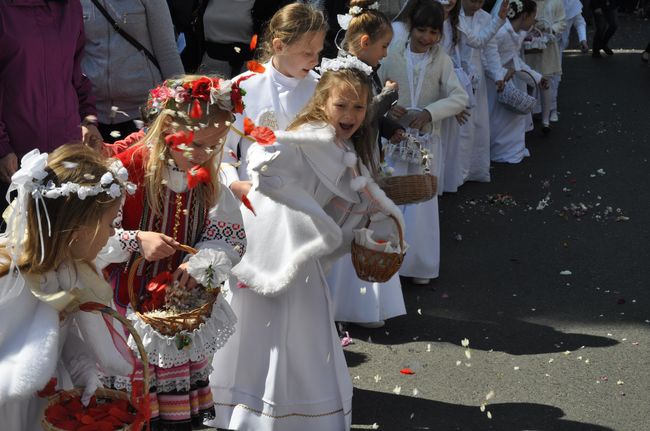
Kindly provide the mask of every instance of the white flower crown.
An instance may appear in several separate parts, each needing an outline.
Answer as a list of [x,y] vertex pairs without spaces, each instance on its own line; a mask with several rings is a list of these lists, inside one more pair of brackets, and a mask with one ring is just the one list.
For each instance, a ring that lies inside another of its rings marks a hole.
[[337,20],[340,26],[343,30],[347,30],[350,22],[353,17],[362,14],[366,10],[379,10],[379,4],[380,3],[376,2],[366,7],[368,8],[363,8],[359,6],[354,6],[350,8],[347,14],[341,15],[342,14],[337,15]]
[[373,69],[368,65],[354,56],[341,56],[333,59],[323,58],[319,70],[323,73],[330,71],[337,71],[347,69],[355,69],[360,71],[369,76],[372,74]]
[[510,6],[515,5],[515,7],[514,8],[510,7],[507,13],[507,17],[511,19],[513,19],[517,14],[522,12],[523,10],[523,3],[519,0],[510,0],[509,4],[512,5]]
[[[82,200],[89,196],[94,196],[105,193],[112,198],[122,197],[123,190],[130,194],[134,193],[136,188],[135,184],[128,182],[128,170],[118,161],[114,161],[97,183],[90,185],[82,185],[72,182],[67,182],[58,186],[51,180],[45,184],[41,183],[47,175],[45,169],[47,165],[48,153],[40,153],[39,149],[34,149],[21,159],[21,167],[12,177],[12,184],[18,187],[23,187],[35,198],[43,197],[53,199],[72,194],[76,194]],[[71,169],[77,167],[74,162],[63,162]]]

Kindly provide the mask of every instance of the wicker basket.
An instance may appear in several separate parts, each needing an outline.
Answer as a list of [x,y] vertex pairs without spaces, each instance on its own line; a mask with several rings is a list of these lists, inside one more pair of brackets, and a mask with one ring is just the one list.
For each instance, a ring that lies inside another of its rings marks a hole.
[[427,201],[436,196],[437,190],[437,177],[427,173],[423,174],[388,177],[383,178],[379,181],[379,185],[386,195],[390,199],[397,205],[413,204]]
[[[149,395],[149,369],[147,357],[142,341],[135,329],[129,321],[107,305],[95,308],[101,312],[110,315],[121,322],[128,331],[133,337],[138,349],[143,365],[143,395],[146,399]],[[130,401],[130,394],[126,392],[107,388],[100,388],[94,393],[97,398],[112,400],[125,400]],[[76,388],[71,390],[61,391],[49,398],[46,408],[72,398],[81,396],[83,392],[83,388]],[[44,415],[41,424],[44,430],[49,431],[66,431],[51,424]],[[141,431],[133,425],[126,425],[116,431]]]
[[[351,247],[351,252],[352,260],[357,276],[362,280],[370,282],[378,282],[382,283],[387,281],[398,271],[402,264],[405,255],[403,251],[399,253],[389,253],[372,250],[357,244],[353,239]],[[402,229],[395,217],[391,215],[390,217],[396,224],[399,237],[401,250],[405,248]],[[368,220],[366,227],[371,223]]]
[[[507,81],[503,91],[497,93],[497,101],[509,110],[518,114],[523,115],[531,113],[537,103],[537,99],[526,92],[519,89],[510,81]],[[532,75],[528,71],[520,70],[527,74],[535,81]]]
[[[200,307],[189,311],[171,316],[163,317],[159,317],[149,316],[138,311],[139,306],[138,299],[133,282],[139,265],[142,261],[144,257],[140,256],[134,260],[129,272],[128,281],[128,288],[130,303],[131,307],[139,318],[161,334],[167,336],[174,336],[182,331],[186,331],[190,332],[199,327],[211,314],[213,305],[220,291],[220,288],[215,288],[213,298]],[[196,254],[197,250],[188,246],[183,245],[179,248],[191,254]]]

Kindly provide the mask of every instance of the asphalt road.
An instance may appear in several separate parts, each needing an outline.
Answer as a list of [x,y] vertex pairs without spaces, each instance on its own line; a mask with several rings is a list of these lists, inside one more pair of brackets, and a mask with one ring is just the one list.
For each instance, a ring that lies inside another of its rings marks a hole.
[[[650,40],[650,23],[627,16],[621,19],[621,29],[611,44],[618,49],[613,57],[598,59],[576,53],[566,54],[560,101],[560,121],[547,139],[535,131],[526,136],[532,156],[517,165],[494,164],[491,184],[466,184],[458,193],[440,198],[442,265],[440,278],[427,287],[404,285],[408,315],[390,320],[385,328],[374,330],[350,327],[355,343],[345,349],[355,388],[353,404],[353,429],[410,430],[488,430],[629,431],[650,430],[650,235],[647,221],[650,217],[650,68],[640,62],[640,52]],[[483,413],[480,408],[491,390],[495,392]],[[415,371],[414,376],[399,373],[405,366]],[[470,359],[460,340],[468,338]]]

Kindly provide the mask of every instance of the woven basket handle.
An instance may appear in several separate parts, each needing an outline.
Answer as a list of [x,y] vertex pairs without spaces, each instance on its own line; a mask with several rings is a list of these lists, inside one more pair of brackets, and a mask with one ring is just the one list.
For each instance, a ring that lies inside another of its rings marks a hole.
[[149,377],[150,379],[148,363],[148,357],[140,336],[132,325],[129,320],[110,307],[102,304],[91,302],[86,302],[78,307],[83,311],[91,312],[94,311],[98,311],[111,316],[122,323],[132,337],[136,345],[143,364],[143,395],[145,398],[149,396]]
[[523,69],[516,72],[522,72],[530,76],[534,84],[538,92],[540,90],[540,86],[535,79],[531,73]]
[[[127,288],[129,297],[129,301],[131,306],[134,311],[137,311],[138,303],[138,298],[134,286],[134,282],[138,267],[139,267],[140,263],[144,260],[144,256],[139,256],[135,258],[129,270],[127,281]],[[190,246],[181,244],[175,248],[179,250],[191,254],[196,254],[198,250]]]
[[[395,224],[396,225],[400,243],[401,253],[402,254],[404,254],[404,250],[405,246],[404,242],[403,233],[401,226],[397,219],[394,215],[390,214],[387,216],[392,219]],[[368,228],[371,222],[370,217],[369,217],[366,223],[365,228]]]

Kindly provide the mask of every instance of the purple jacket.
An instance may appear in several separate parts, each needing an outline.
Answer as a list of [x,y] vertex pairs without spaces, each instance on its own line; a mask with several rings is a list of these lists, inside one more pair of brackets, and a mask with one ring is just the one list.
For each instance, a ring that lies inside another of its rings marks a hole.
[[0,158],[13,151],[19,157],[35,148],[48,152],[67,142],[81,139],[80,120],[88,115],[96,115],[91,83],[81,72],[80,64],[85,42],[83,31],[82,9],[79,0],[0,0]]

